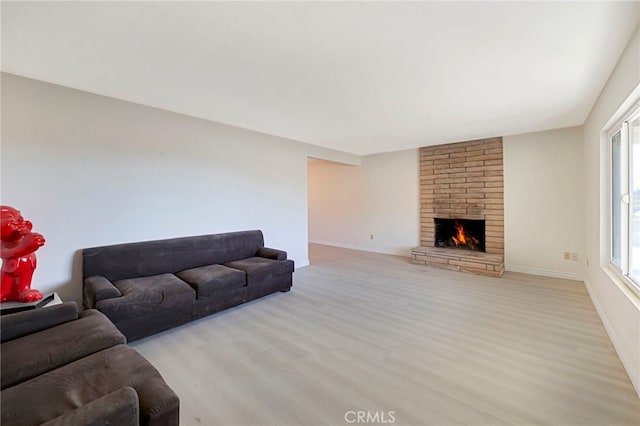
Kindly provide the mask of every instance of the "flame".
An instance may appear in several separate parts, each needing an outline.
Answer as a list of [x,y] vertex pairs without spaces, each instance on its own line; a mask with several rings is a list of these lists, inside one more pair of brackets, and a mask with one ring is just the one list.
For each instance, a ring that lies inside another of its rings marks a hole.
[[464,231],[463,227],[460,223],[456,221],[454,225],[457,231],[456,235],[451,237],[454,242],[456,246],[474,244],[479,244],[478,240],[472,236],[466,235]]

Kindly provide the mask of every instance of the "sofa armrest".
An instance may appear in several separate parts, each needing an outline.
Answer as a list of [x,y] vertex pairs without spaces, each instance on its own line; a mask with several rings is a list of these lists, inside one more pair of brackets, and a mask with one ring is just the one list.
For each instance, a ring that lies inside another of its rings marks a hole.
[[287,252],[280,250],[266,247],[262,247],[258,249],[256,256],[270,259],[275,260],[287,260]]
[[66,426],[70,425],[79,426],[118,425],[119,426],[139,426],[139,400],[136,392],[132,387],[126,386],[120,389],[88,403],[72,411],[43,423],[42,426]]
[[88,309],[95,308],[96,303],[101,300],[119,297],[121,297],[120,291],[108,280],[102,276],[92,276],[84,279],[83,294],[83,301],[84,307]]
[[76,302],[66,302],[61,304],[49,307],[36,309],[5,315],[0,318],[0,342],[8,341],[65,323],[78,319],[78,308]]

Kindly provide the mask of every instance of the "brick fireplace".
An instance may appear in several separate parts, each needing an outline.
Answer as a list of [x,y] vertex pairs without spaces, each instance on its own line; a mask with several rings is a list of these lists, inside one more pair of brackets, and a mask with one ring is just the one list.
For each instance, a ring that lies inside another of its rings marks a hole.
[[[502,137],[420,148],[420,246],[412,249],[412,262],[435,267],[498,277],[504,273],[504,211],[503,158]],[[436,238],[436,229],[448,231],[452,236]]]

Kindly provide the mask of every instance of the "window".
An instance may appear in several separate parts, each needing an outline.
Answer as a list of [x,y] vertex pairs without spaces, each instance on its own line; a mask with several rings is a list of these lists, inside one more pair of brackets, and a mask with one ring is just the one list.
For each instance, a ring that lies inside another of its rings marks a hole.
[[636,109],[626,115],[622,122],[612,128],[609,134],[611,162],[611,265],[620,273],[638,290],[640,290],[640,109]]

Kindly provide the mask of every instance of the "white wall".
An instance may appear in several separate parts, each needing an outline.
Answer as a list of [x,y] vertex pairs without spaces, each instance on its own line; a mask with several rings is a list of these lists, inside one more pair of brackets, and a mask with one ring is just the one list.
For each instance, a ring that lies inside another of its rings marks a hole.
[[[550,276],[578,279],[582,279],[585,261],[584,240],[583,173],[582,132],[581,126],[512,136],[503,137],[505,202],[505,262],[507,270]],[[562,255],[565,251],[578,253],[578,261],[564,260]]]
[[299,267],[308,264],[307,243],[307,156],[357,163],[360,157],[301,143],[6,74],[2,74],[2,139],[1,202],[20,209],[48,242],[37,252],[38,265],[32,286],[43,291],[58,291],[64,299],[81,300],[81,252],[82,248],[116,243],[250,229],[263,229],[266,245],[287,250]]
[[[321,161],[309,161],[309,239],[313,242],[377,252],[409,256],[411,247],[419,245],[419,156],[417,149],[364,156],[359,167]],[[370,239],[372,233],[374,238]]]
[[607,253],[608,229],[607,221],[608,211],[608,179],[607,172],[608,152],[605,141],[601,141],[601,134],[605,125],[625,100],[640,83],[640,33],[636,31],[599,97],[583,127],[584,143],[584,160],[585,226],[586,247],[589,264],[586,269],[586,279],[587,287],[618,354],[634,384],[636,390],[640,395],[640,299],[623,284],[612,278],[605,270],[608,259]]

